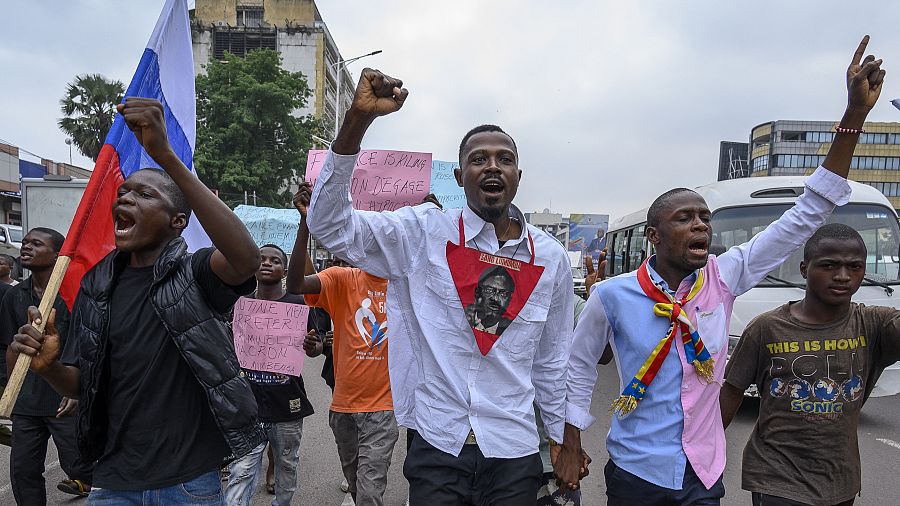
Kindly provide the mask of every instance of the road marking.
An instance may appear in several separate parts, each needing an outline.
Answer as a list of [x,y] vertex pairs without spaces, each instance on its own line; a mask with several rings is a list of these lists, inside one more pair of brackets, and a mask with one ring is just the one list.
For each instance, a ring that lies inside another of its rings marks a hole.
[[[54,460],[46,467],[46,471],[50,471],[59,468],[60,464],[59,460]],[[4,495],[11,491],[11,484],[8,484],[0,487],[0,496]]]
[[875,439],[882,443],[900,450],[900,443],[897,442],[889,439],[879,438]]

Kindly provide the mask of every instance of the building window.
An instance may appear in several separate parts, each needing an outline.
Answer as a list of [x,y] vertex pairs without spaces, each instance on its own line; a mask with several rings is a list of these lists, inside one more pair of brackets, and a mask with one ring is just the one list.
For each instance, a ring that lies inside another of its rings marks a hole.
[[257,28],[261,26],[263,19],[263,15],[264,9],[261,7],[237,7],[237,27],[246,27]]
[[888,138],[887,134],[881,133],[865,133],[860,135],[859,143],[864,144],[888,144]]
[[814,155],[775,155],[775,166],[781,168],[815,168],[822,164],[824,160],[824,156]]
[[22,219],[21,212],[17,211],[8,211],[7,216],[6,223],[11,225],[22,226]]
[[900,183],[894,182],[864,182],[864,184],[871,186],[879,191],[883,194],[888,197],[900,197]]
[[815,143],[829,143],[833,141],[834,136],[834,132],[805,132],[805,141]]
[[768,162],[769,158],[767,154],[753,159],[752,162],[752,172],[757,172],[766,171],[768,168]]
[[255,49],[265,48],[276,50],[277,39],[275,30],[267,31],[256,31],[248,32],[241,30],[225,29],[217,29],[214,33],[214,59],[223,60],[225,50],[237,56],[243,57],[246,53]]
[[781,138],[782,142],[799,142],[804,140],[804,132],[790,131],[783,131],[781,134]]

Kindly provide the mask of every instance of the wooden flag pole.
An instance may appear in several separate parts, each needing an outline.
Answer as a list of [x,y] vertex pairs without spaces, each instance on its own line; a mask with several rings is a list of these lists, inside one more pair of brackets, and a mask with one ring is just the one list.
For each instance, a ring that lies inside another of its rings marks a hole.
[[[32,357],[24,354],[19,354],[13,371],[8,380],[7,385],[0,400],[0,418],[10,418],[12,410],[22,387],[26,374],[30,367]],[[55,301],[71,259],[70,257],[60,256],[57,260],[48,283],[45,289],[41,300],[39,309],[42,316],[40,324],[33,325],[39,332],[43,332],[48,318]]]

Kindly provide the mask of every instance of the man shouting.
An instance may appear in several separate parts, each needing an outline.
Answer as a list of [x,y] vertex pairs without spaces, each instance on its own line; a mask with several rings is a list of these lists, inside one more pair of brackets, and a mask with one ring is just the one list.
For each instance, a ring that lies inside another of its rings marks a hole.
[[482,125],[465,134],[460,145],[456,180],[465,191],[467,204],[462,210],[442,210],[430,204],[377,213],[354,210],[347,196],[361,140],[375,118],[399,111],[408,95],[401,82],[372,69],[364,69],[354,97],[315,186],[308,218],[310,231],[326,249],[371,274],[388,279],[387,310],[391,328],[390,376],[397,424],[417,430],[403,470],[410,483],[410,503],[436,505],[480,504],[509,505],[535,504],[542,474],[533,404],[536,400],[551,439],[562,438],[565,409],[562,395],[573,324],[573,287],[567,253],[555,239],[526,223],[522,212],[512,204],[521,176],[516,143],[499,126]]

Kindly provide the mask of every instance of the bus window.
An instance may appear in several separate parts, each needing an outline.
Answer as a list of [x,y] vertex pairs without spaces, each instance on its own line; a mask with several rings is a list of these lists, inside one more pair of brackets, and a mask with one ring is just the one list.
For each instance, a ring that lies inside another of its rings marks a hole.
[[644,231],[645,225],[641,224],[631,229],[628,253],[628,267],[629,271],[637,269],[641,264],[646,256]]
[[[900,283],[900,229],[893,212],[883,206],[875,204],[850,204],[836,208],[828,223],[843,223],[858,231],[866,244],[867,254],[866,277],[884,283]],[[723,209],[715,212],[712,217],[713,237],[711,249],[717,246],[728,248],[745,242],[763,230],[791,207],[787,204],[781,204]],[[769,274],[792,283],[806,284],[799,271],[799,265],[803,258],[802,246]],[[776,281],[764,279],[759,286],[780,286]]]
[[625,231],[620,231],[614,234],[611,247],[608,253],[611,259],[610,268],[610,274],[613,276],[618,275],[623,273],[625,268],[625,261],[623,253],[624,249],[624,245]]

